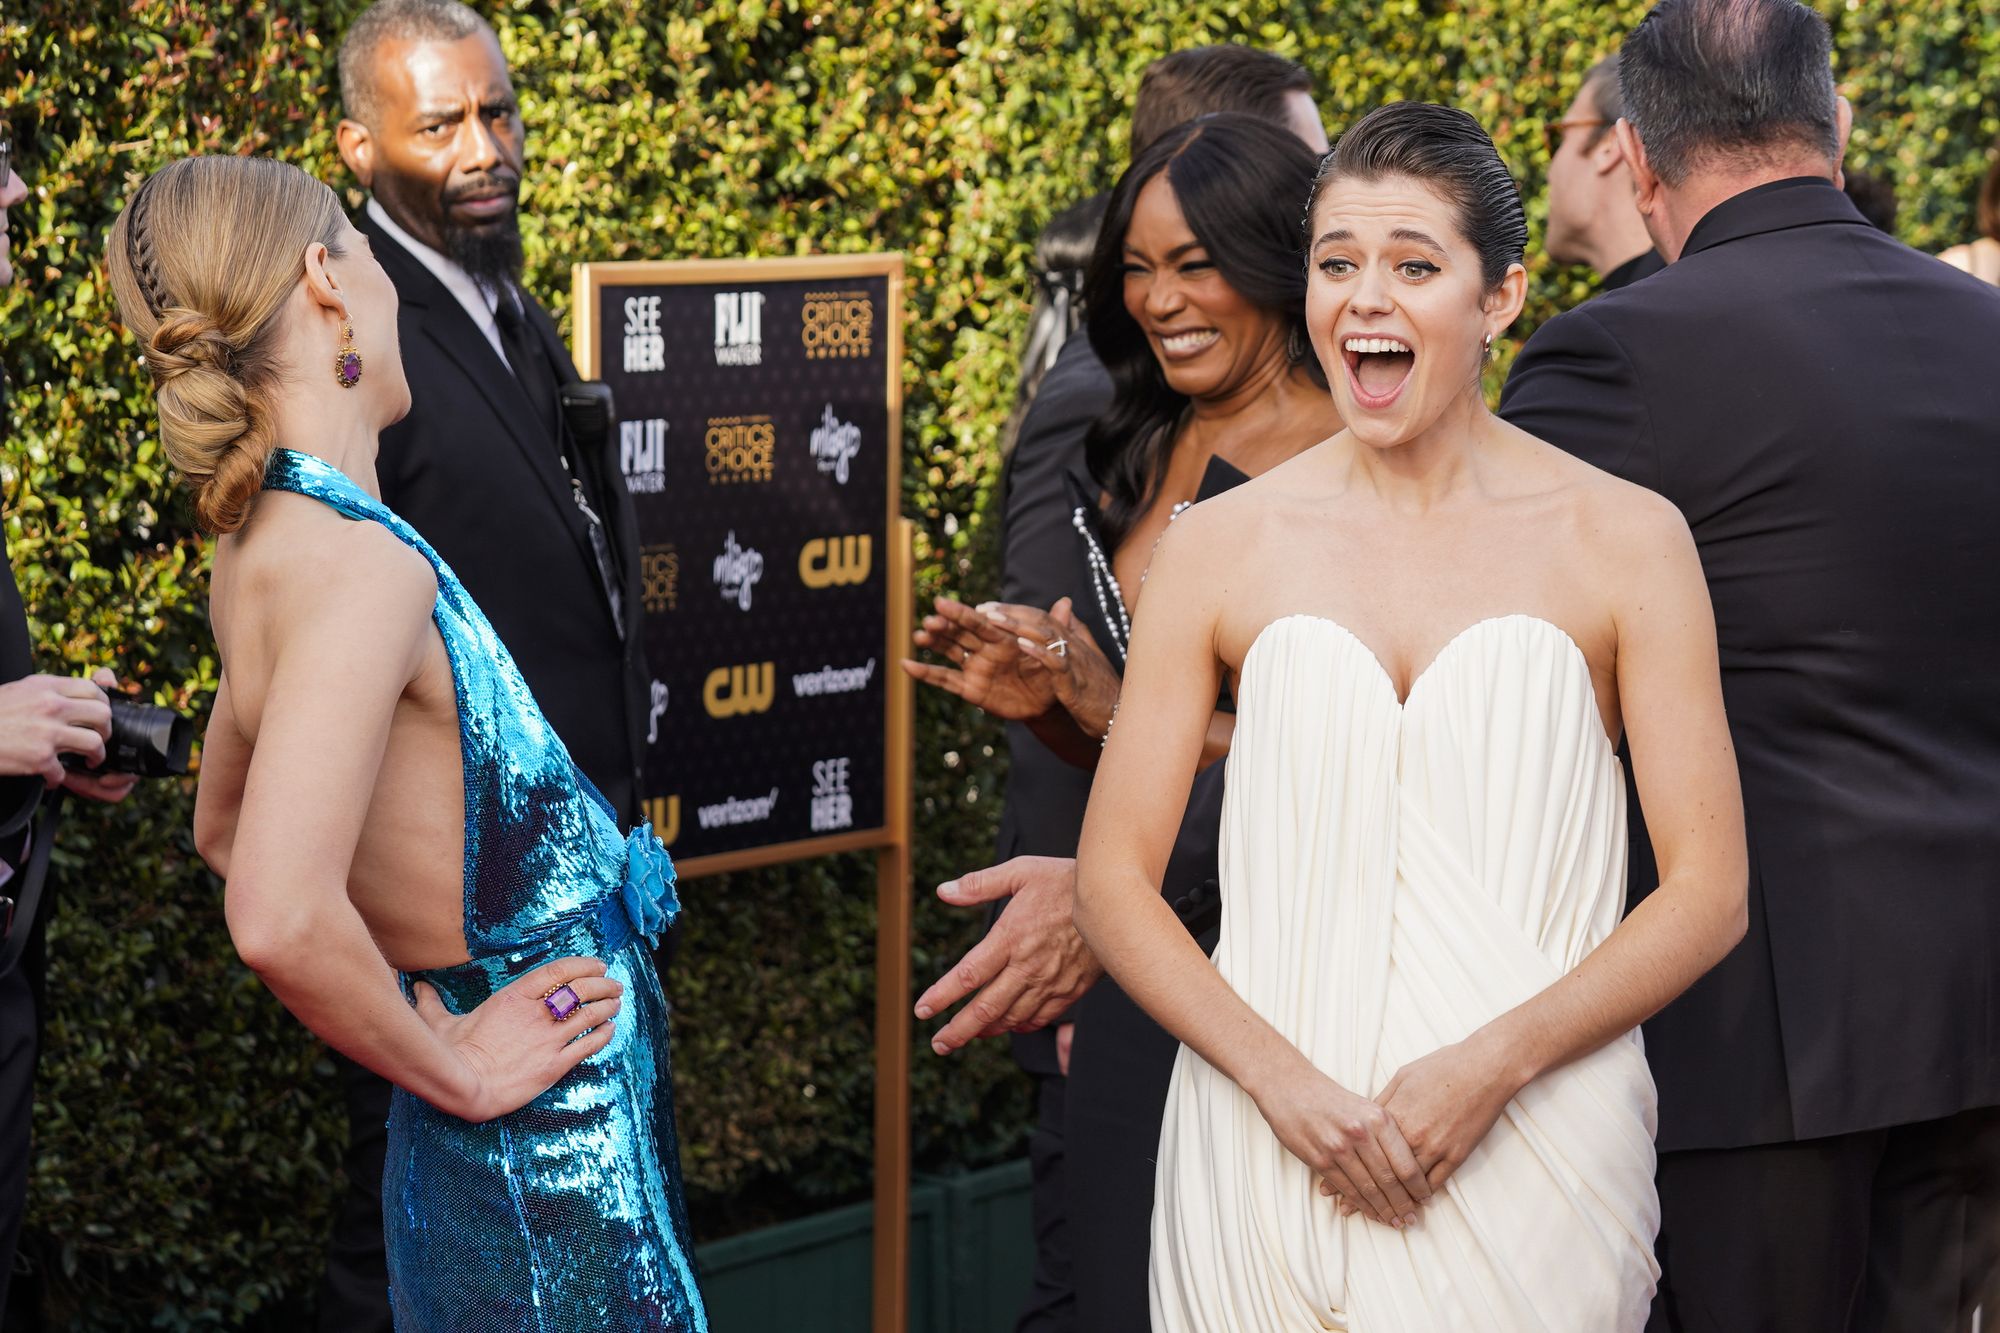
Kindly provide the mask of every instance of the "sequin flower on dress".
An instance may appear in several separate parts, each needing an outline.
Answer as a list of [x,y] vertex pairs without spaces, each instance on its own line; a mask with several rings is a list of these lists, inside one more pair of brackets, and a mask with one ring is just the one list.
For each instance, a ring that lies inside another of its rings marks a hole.
[[626,845],[626,872],[621,892],[625,910],[634,928],[654,948],[658,947],[660,933],[677,918],[680,906],[676,891],[677,877],[673,861],[648,822],[634,829],[628,837]]

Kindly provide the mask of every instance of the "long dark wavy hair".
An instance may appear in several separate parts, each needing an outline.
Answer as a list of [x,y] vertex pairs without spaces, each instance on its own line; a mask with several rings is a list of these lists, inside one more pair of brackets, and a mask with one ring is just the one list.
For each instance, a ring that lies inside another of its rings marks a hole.
[[1125,308],[1123,249],[1137,197],[1154,177],[1164,172],[1189,227],[1223,278],[1241,297],[1285,323],[1287,360],[1325,385],[1305,328],[1304,218],[1318,159],[1293,133],[1265,121],[1235,112],[1199,117],[1164,133],[1136,158],[1113,191],[1084,285],[1088,335],[1114,385],[1114,399],[1086,436],[1086,458],[1092,475],[1109,497],[1100,520],[1107,546],[1114,550],[1155,498],[1190,400],[1170,387],[1146,335]]

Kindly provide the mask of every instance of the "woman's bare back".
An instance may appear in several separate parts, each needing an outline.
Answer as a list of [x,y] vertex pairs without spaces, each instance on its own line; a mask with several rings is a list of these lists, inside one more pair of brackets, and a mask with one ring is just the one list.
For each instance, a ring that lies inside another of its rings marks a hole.
[[[225,669],[203,752],[195,835],[206,859],[227,879],[240,811],[253,760],[312,765],[310,736],[336,733],[354,717],[355,700],[395,700],[347,879],[348,896],[391,966],[408,972],[452,965],[467,959],[463,921],[464,799],[457,705],[449,659],[427,608],[436,601],[436,577],[423,556],[377,525],[351,522],[311,499],[268,491],[244,530],[219,542],[212,580],[211,617]],[[287,622],[348,598],[363,602],[361,623],[381,631],[382,654],[362,667],[361,681],[345,662],[328,662],[325,679],[310,678],[280,706],[273,699]],[[279,717],[273,707],[309,709],[312,718]],[[283,753],[260,753],[264,738]],[[421,629],[407,622],[421,613]]]

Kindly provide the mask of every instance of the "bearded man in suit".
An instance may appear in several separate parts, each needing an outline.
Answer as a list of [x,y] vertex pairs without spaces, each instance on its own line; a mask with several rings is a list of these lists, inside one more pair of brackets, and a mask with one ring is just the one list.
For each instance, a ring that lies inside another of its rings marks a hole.
[[[649,696],[640,625],[639,563],[634,509],[608,440],[578,438],[561,403],[564,388],[580,380],[550,316],[520,282],[523,258],[518,216],[526,137],[508,67],[492,27],[458,0],[381,0],[355,20],[338,53],[344,118],[337,133],[342,158],[371,197],[356,223],[398,291],[401,353],[414,396],[410,414],[383,434],[377,466],[384,502],[423,533],[484,609],[572,756],[627,826],[639,820]],[[350,1113],[349,1190],[337,1221],[319,1319],[322,1330],[389,1330],[379,1190],[389,1085],[363,1069],[342,1063]]]

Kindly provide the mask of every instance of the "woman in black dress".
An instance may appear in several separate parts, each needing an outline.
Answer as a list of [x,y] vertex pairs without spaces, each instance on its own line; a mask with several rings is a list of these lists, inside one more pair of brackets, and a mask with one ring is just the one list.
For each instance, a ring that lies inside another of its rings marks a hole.
[[[1129,621],[1153,544],[1179,510],[1283,462],[1340,429],[1304,333],[1303,211],[1317,160],[1293,135],[1251,116],[1205,115],[1164,135],[1136,159],[1114,192],[1084,290],[1090,339],[1116,387],[1111,407],[1093,424],[1087,448],[1090,475],[1073,477],[1074,587],[1051,608],[941,601],[916,640],[953,664],[912,666],[915,675],[1031,732],[1081,769],[1091,768],[1115,710]],[[1099,1331],[1146,1329],[1146,1257],[1155,1152],[1175,1043],[1107,980],[1100,980],[1075,1010],[1066,1111],[1071,1246],[1077,1327]],[[1213,945],[1215,859],[1223,766],[1234,719],[1219,700],[1204,771],[1196,786],[1164,887],[1194,934]]]

